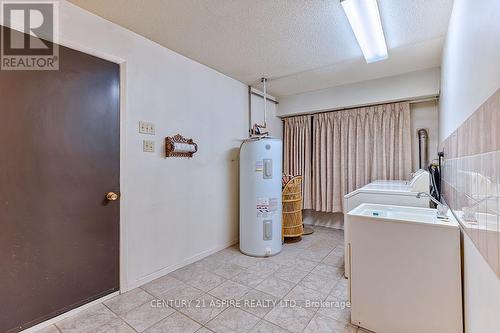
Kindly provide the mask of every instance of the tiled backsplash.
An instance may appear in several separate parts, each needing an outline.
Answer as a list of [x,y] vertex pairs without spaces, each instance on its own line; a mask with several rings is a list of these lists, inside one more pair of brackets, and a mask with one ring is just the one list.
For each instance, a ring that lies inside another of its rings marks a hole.
[[500,155],[500,88],[470,116],[457,130],[444,140],[441,148],[444,152],[442,191],[445,200],[461,223],[463,228],[492,268],[500,278]]

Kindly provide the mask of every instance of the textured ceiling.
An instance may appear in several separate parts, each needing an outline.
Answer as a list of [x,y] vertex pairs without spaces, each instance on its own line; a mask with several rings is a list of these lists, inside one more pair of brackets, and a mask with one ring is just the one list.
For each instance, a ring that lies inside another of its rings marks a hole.
[[389,51],[389,59],[367,65],[338,0],[104,0],[68,0],[79,6],[148,38],[175,51],[245,83],[257,86],[258,79],[263,76],[269,77],[269,91],[277,96],[286,95],[439,66],[443,42],[452,8],[452,0],[378,0],[380,13]]

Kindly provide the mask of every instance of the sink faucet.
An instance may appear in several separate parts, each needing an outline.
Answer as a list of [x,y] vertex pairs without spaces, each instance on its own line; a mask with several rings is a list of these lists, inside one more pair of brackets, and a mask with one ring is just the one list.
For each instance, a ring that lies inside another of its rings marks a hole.
[[429,197],[430,200],[434,202],[437,206],[437,218],[442,219],[446,219],[448,218],[447,213],[448,215],[448,210],[449,208],[445,205],[443,204],[428,193],[424,192],[418,192],[416,195],[417,198],[421,198],[423,196]]

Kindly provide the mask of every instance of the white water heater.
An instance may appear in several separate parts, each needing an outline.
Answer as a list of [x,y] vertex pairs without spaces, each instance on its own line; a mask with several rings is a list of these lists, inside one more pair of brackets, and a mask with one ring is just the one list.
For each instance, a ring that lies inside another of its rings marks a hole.
[[240,243],[240,251],[248,255],[261,257],[274,255],[280,252],[282,247],[282,140],[273,138],[264,137],[245,140],[242,144],[240,150],[240,223],[239,227]]

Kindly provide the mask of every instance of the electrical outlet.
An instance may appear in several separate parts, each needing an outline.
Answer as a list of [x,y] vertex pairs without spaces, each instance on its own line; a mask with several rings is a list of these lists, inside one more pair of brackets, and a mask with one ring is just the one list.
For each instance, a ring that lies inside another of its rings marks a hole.
[[144,134],[155,135],[155,127],[154,123],[139,121],[139,133]]
[[155,150],[155,142],[150,140],[143,140],[143,152],[154,152]]

